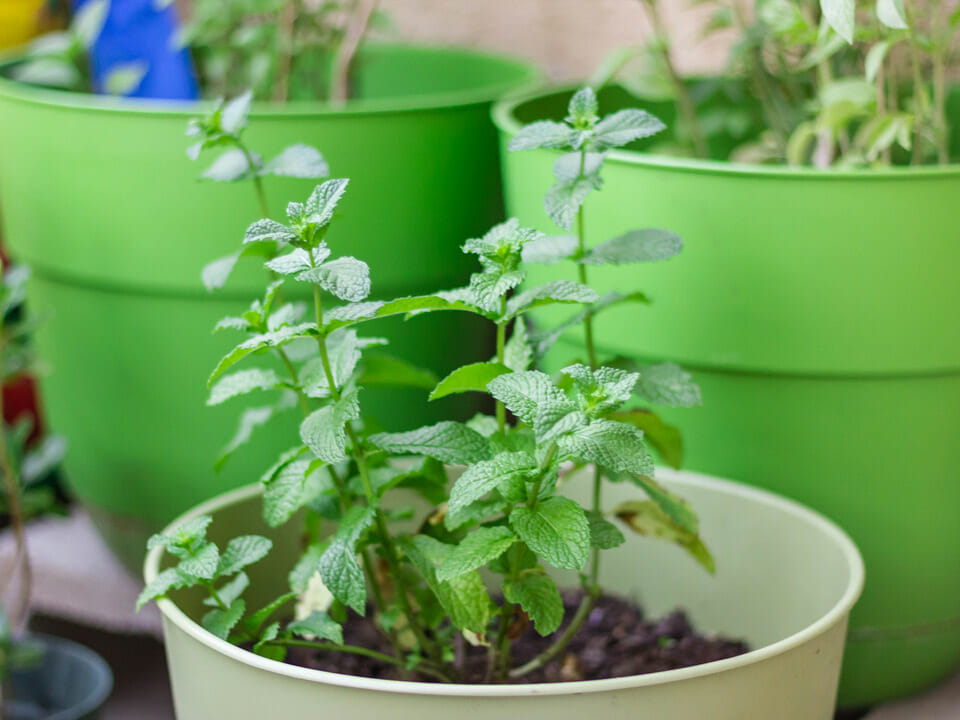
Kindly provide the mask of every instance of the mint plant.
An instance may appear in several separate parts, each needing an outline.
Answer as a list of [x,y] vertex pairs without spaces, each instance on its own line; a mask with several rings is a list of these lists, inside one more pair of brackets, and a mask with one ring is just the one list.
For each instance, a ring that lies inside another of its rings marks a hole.
[[[569,151],[556,160],[557,184],[546,194],[546,209],[564,230],[577,226],[577,238],[546,236],[511,219],[463,245],[464,252],[476,256],[480,267],[466,287],[386,301],[370,301],[371,277],[364,261],[335,253],[335,211],[349,184],[344,178],[325,181],[303,202],[290,202],[284,221],[263,217],[247,229],[243,247],[268,244],[281,252],[264,264],[277,278],[243,315],[223,319],[217,327],[247,336],[220,360],[209,379],[211,405],[266,391],[281,394],[280,404],[298,406],[303,416],[297,440],[261,477],[264,521],[274,528],[303,515],[308,543],[289,573],[289,588],[263,608],[249,609],[242,595],[250,582],[244,568],[269,554],[270,540],[247,534],[220,547],[206,537],[211,518],[203,516],[149,542],[165,548],[175,560],[143,590],[139,605],[186,586],[203,589],[210,609],[201,621],[209,632],[270,658],[283,659],[291,647],[365,655],[395,666],[399,675],[448,682],[464,680],[464,645],[486,648],[486,682],[501,682],[529,675],[558,656],[581,627],[599,594],[601,553],[626,541],[621,528],[675,542],[711,571],[714,562],[700,538],[695,512],[654,479],[654,461],[645,441],[648,428],[664,454],[676,459],[679,450],[657,415],[627,406],[638,396],[660,404],[694,405],[700,394],[687,374],[673,366],[600,365],[591,327],[596,314],[619,303],[647,301],[641,293],[600,296],[587,285],[587,266],[664,260],[681,250],[677,236],[661,230],[638,230],[588,249],[584,237],[584,202],[602,183],[600,174],[606,151],[662,130],[663,124],[641,110],[626,110],[601,119],[592,89],[574,95],[566,122],[534,122],[513,139],[512,149],[553,148]],[[432,399],[465,392],[489,393],[495,404],[494,415],[479,414],[467,423],[445,421],[403,432],[374,432],[363,413],[363,390],[371,374],[407,383],[411,370],[397,365],[370,372],[364,353],[384,340],[359,334],[379,318],[444,311],[469,312],[492,322],[497,332],[496,356],[457,369],[435,385]],[[588,358],[551,377],[535,366],[558,336],[584,327]],[[343,626],[353,616],[371,615],[392,652],[344,644]],[[584,599],[562,633],[564,602],[548,568],[578,571]],[[553,640],[540,655],[515,663],[510,642],[531,623],[536,632]],[[575,263],[579,280],[558,279],[541,285],[526,284],[529,264]],[[639,498],[609,512],[602,501],[605,481],[635,484]],[[565,484],[582,481],[577,467],[593,464],[591,504],[586,508],[562,493]],[[556,328],[534,328],[538,309],[574,305],[577,313]],[[285,284],[307,288],[313,308],[278,299]],[[430,508],[424,513],[404,504],[413,496]],[[237,370],[258,357],[267,362]]]

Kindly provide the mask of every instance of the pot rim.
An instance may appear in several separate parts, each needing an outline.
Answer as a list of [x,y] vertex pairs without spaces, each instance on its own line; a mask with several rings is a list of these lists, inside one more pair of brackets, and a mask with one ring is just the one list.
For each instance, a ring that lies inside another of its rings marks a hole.
[[[822,169],[804,166],[768,165],[688,158],[681,158],[629,150],[615,150],[607,152],[608,160],[620,164],[652,169],[661,169],[687,173],[745,177],[774,178],[797,181],[810,180],[837,180],[884,181],[909,179],[923,179],[960,178],[960,163],[955,162],[945,165],[905,166],[862,169]],[[491,110],[491,117],[497,129],[511,137],[517,133],[523,125],[515,118],[515,110],[522,104],[551,95],[572,91],[582,86],[581,84],[564,84],[535,88],[521,88],[498,101]],[[559,154],[557,149],[548,151]]]
[[[304,668],[265,658],[237,647],[209,633],[191,619],[171,600],[163,598],[156,601],[164,618],[196,641],[242,664],[277,675],[320,684],[328,684],[354,689],[428,696],[465,697],[510,697],[555,696],[616,691],[679,682],[738,669],[784,653],[827,631],[846,617],[860,596],[864,581],[864,563],[857,547],[846,533],[826,517],[796,502],[765,491],[731,481],[697,473],[658,468],[658,473],[683,485],[717,489],[750,502],[766,505],[804,519],[832,538],[847,564],[849,578],[846,589],[831,609],[810,625],[783,639],[739,656],[696,666],[629,677],[561,683],[538,683],[523,685],[438,684],[367,678]],[[261,493],[260,484],[253,484],[229,492],[202,503],[173,521],[164,532],[200,515],[211,514],[222,508],[242,502]],[[163,548],[158,546],[148,552],[144,565],[144,579],[148,583],[158,575]]]
[[[525,91],[543,85],[543,76],[534,64],[514,56],[450,46],[413,43],[371,43],[366,46],[368,51],[378,53],[412,53],[424,56],[435,55],[440,63],[444,56],[454,54],[479,62],[496,63],[518,76],[513,80],[505,79],[466,89],[363,100],[348,100],[340,107],[325,101],[304,100],[287,102],[259,101],[253,103],[250,114],[251,119],[314,116],[331,118],[389,114],[468,106],[493,102],[511,91]],[[60,107],[74,110],[129,115],[146,115],[152,117],[179,117],[186,119],[211,110],[216,106],[213,100],[168,100],[141,98],[124,98],[29,85],[5,76],[2,70],[24,59],[24,46],[0,54],[0,98],[49,107]]]

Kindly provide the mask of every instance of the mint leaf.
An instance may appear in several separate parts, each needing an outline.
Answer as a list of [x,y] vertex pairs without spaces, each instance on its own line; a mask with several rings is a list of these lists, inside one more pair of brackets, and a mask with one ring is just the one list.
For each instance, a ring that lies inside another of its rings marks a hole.
[[450,552],[437,572],[437,578],[442,581],[449,580],[479,568],[499,557],[516,542],[517,538],[509,528],[499,526],[497,527],[481,527],[471,532]]
[[299,178],[321,178],[329,175],[329,167],[319,151],[312,147],[302,144],[296,144],[286,148],[278,155],[269,161],[262,170],[262,174]]
[[330,254],[330,250],[322,244],[311,250],[313,258],[313,266],[310,261],[311,255],[305,249],[297,248],[285,255],[279,256],[266,262],[265,266],[270,270],[280,275],[295,275],[310,269],[315,265],[323,263]]
[[373,523],[375,515],[375,508],[367,506],[352,506],[342,520],[330,544],[321,557],[318,566],[323,582],[334,597],[361,615],[366,615],[366,583],[363,571],[358,563],[356,546],[361,536]]
[[487,517],[505,512],[510,503],[498,496],[483,500],[479,500],[453,509],[448,509],[444,516],[444,524],[447,530],[453,532],[469,524],[481,521]]
[[302,507],[309,501],[306,485],[307,474],[311,466],[311,459],[301,459],[284,465],[264,483],[263,502],[263,516],[266,523],[271,527],[278,527],[286,522]]
[[241,641],[248,641],[257,638],[262,640],[265,633],[269,631],[269,627],[266,631],[261,632],[262,627],[267,620],[278,610],[284,605],[297,598],[296,593],[287,593],[275,599],[245,619],[242,624],[242,631],[237,631]]
[[599,109],[598,100],[595,91],[588,86],[578,90],[571,98],[568,105],[568,122],[580,129],[592,127],[597,121]]
[[502,298],[511,290],[523,282],[526,274],[521,271],[513,271],[502,273],[498,271],[477,273],[471,277],[470,286],[476,305],[489,313],[499,313]]
[[576,409],[568,398],[555,386],[547,375],[538,371],[524,371],[502,375],[489,382],[488,388],[494,398],[504,403],[507,408],[523,422],[530,426],[534,426],[539,410],[545,406],[558,406],[572,410]]
[[360,415],[357,390],[343,396],[337,401],[314,412],[300,424],[300,437],[316,456],[327,463],[334,464],[346,459],[346,448],[347,438],[345,428],[347,422],[358,419]]
[[212,387],[206,405],[211,406],[218,405],[232,398],[258,390],[272,390],[280,386],[281,380],[273,370],[256,368],[240,371],[223,377]]
[[[229,606],[246,590],[250,582],[249,578],[245,572],[239,572],[229,581],[223,584],[217,591],[217,595],[221,602]],[[209,607],[219,607],[217,602],[212,596],[204,599],[203,604]]]
[[698,536],[677,525],[653,501],[629,501],[618,506],[614,512],[625,524],[638,534],[668,541],[678,545],[686,551],[711,574],[715,572],[715,562],[710,552]]
[[562,598],[554,581],[546,575],[538,573],[527,573],[514,580],[506,579],[503,584],[504,596],[508,602],[520,606],[531,619],[538,634],[545,637],[558,630],[563,620],[564,610]]
[[346,190],[349,179],[334,179],[327,181],[316,187],[308,199],[304,207],[305,220],[312,225],[319,227],[324,227],[332,220],[336,207]]
[[490,617],[492,604],[487,590],[479,573],[475,571],[464,574],[447,581],[438,580],[435,567],[442,567],[453,551],[451,547],[428,536],[418,535],[410,539],[401,539],[401,545],[410,562],[416,567],[436,596],[444,610],[448,613],[454,626],[462,630],[469,630],[480,635],[486,632]]
[[604,153],[587,153],[576,152],[566,154],[557,159],[553,167],[554,175],[558,182],[572,182],[579,179],[597,175],[601,169],[606,156]]
[[240,620],[246,609],[246,605],[244,599],[235,599],[226,610],[220,609],[212,610],[204,615],[201,621],[202,627],[209,632],[222,640],[227,640],[230,633]]
[[551,236],[544,235],[525,244],[522,250],[522,261],[528,263],[551,265],[569,259],[575,254],[578,248],[578,241],[576,237],[567,235]]
[[510,515],[510,524],[519,536],[538,557],[542,557],[548,564],[561,569],[579,570],[584,568],[588,559],[591,540],[589,524],[582,508],[575,501],[554,495],[542,501],[534,508],[523,506],[516,507]]
[[368,265],[362,261],[352,257],[346,256],[325,263],[319,267],[304,271],[296,276],[296,280],[318,284],[326,291],[343,300],[350,302],[357,302],[365,299],[370,293],[371,285]]
[[538,121],[523,127],[511,140],[508,146],[509,151],[531,150],[540,148],[557,149],[565,149],[570,147],[573,134],[571,128],[563,123],[551,121]]
[[309,337],[316,334],[316,323],[302,323],[294,326],[285,326],[273,331],[255,335],[237,346],[226,355],[215,368],[208,381],[208,386],[220,375],[235,364],[250,354],[285,345],[300,337]]
[[247,90],[224,104],[220,112],[220,129],[225,133],[234,135],[247,127],[253,96],[252,90]]
[[292,591],[301,594],[306,590],[311,579],[318,570],[320,560],[329,545],[329,540],[321,543],[315,543],[308,546],[288,576],[288,582]]
[[[524,318],[517,318],[514,324],[511,335],[504,348],[504,362],[508,370],[518,372],[526,371],[531,367],[534,357],[534,350],[530,343]],[[483,390],[486,390],[486,385],[494,378],[490,377],[484,384]]]
[[370,442],[389,453],[425,455],[446,463],[466,465],[490,458],[489,442],[483,436],[461,423],[450,421],[444,421],[437,424],[402,433],[381,433],[369,437]]
[[571,230],[575,221],[577,214],[591,191],[599,188],[599,177],[595,176],[572,181],[563,182],[551,187],[544,198],[544,208],[549,217],[561,228],[565,230]]
[[207,541],[202,541],[195,544],[183,553],[177,568],[182,574],[192,577],[203,579],[211,579],[215,576],[219,560],[219,550],[214,543]]
[[593,316],[606,309],[627,302],[649,303],[649,299],[642,293],[636,292],[625,295],[617,292],[608,292],[590,307],[579,312],[548,332],[538,334],[536,338],[536,353],[540,357],[546,354],[563,333],[572,328],[580,325],[588,315]]
[[683,443],[680,431],[675,427],[667,423],[658,415],[649,411],[637,409],[611,414],[608,419],[631,424],[643,431],[645,441],[654,448],[665,463],[676,469],[681,469],[683,462]]
[[318,639],[326,640],[338,645],[343,645],[343,633],[342,626],[331,618],[326,612],[315,611],[307,617],[289,624],[286,630],[295,635],[303,637],[309,640]]
[[223,151],[201,175],[201,177],[218,182],[232,182],[250,177],[255,168],[251,167],[248,155],[238,148],[230,148]]
[[690,507],[688,503],[663,487],[650,476],[636,475],[628,478],[635,484],[642,488],[653,502],[669,517],[672,522],[685,531],[695,535],[699,534],[699,521],[696,515]]
[[625,542],[625,538],[620,530],[613,524],[606,519],[601,512],[597,511],[589,510],[586,514],[590,530],[591,546],[603,549],[611,549],[617,547]]
[[636,109],[625,109],[612,114],[599,121],[596,125],[589,146],[593,150],[602,151],[610,148],[624,146],[636,140],[652,136],[664,130],[666,126],[659,119],[644,111]]
[[669,231],[651,228],[649,229],[635,230],[600,244],[589,251],[579,262],[589,265],[617,265],[635,263],[657,262],[668,259],[680,253],[682,249],[682,241],[679,236]]
[[599,417],[617,408],[631,397],[639,374],[611,367],[603,367],[593,370],[589,367],[581,364],[576,364],[563,369],[562,372],[572,378],[581,399],[581,404],[590,416]]
[[324,313],[324,331],[327,332],[353,324],[359,321],[377,317],[380,310],[384,307],[385,303],[377,301],[367,301],[363,302],[351,303],[332,308]]
[[225,285],[240,256],[241,252],[236,252],[231,254],[217,259],[209,263],[202,269],[201,278],[205,288],[210,292],[220,289]]
[[503,374],[511,372],[510,367],[494,362],[475,363],[458,368],[446,377],[434,388],[429,397],[430,401],[450,395],[471,391],[486,392],[488,383],[493,379]]
[[633,426],[603,419],[598,419],[568,435],[559,438],[558,443],[564,453],[584,462],[593,463],[611,470],[639,475],[652,475],[654,471],[653,461],[643,442],[643,434]]
[[653,404],[674,407],[693,407],[703,405],[700,390],[690,374],[674,363],[663,363],[661,364],[638,367],[640,376],[635,388],[636,393]]
[[539,307],[561,303],[582,303],[587,304],[597,302],[600,298],[593,289],[575,282],[564,280],[552,282],[523,291],[507,301],[507,311],[505,317],[509,319]]
[[[361,348],[368,345],[379,344],[379,340],[359,337],[354,329],[337,329],[325,339],[331,374],[337,389],[343,388],[352,375],[361,358]],[[299,373],[301,385],[309,397],[327,397],[331,395],[328,377],[321,357],[315,357],[304,364]]]
[[438,379],[431,371],[417,367],[400,358],[386,354],[369,355],[364,359],[362,372],[357,382],[360,387],[376,386],[410,387],[431,390],[437,385]]
[[216,573],[217,577],[232,575],[252,564],[257,562],[267,555],[272,547],[272,542],[265,537],[254,535],[246,535],[231,539],[220,557]]
[[526,453],[502,453],[490,460],[477,462],[469,467],[456,481],[451,490],[447,512],[455,517],[456,513],[495,490],[502,490],[504,495],[512,495],[517,488],[523,488],[526,479],[537,471],[538,466],[535,458]]
[[197,583],[197,579],[184,574],[174,567],[160,572],[151,582],[146,585],[137,598],[136,607],[138,611],[146,604],[154,599],[165,595],[171,590],[191,586]]
[[243,244],[269,242],[275,242],[283,244],[289,243],[298,239],[297,234],[293,230],[282,224],[270,219],[264,218],[253,223],[246,229]]
[[820,0],[820,6],[824,17],[828,23],[843,39],[852,44],[854,39],[855,17],[855,0]]

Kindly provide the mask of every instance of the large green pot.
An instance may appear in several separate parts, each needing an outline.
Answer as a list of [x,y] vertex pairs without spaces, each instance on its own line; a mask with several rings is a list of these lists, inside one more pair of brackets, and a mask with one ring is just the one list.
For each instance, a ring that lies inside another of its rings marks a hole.
[[[617,679],[568,683],[501,686],[446,685],[370,679],[310,670],[268,660],[219,640],[196,624],[205,611],[199,593],[181,592],[159,602],[178,720],[261,720],[266,717],[310,717],[320,706],[326,715],[403,720],[439,720],[466,715],[473,720],[499,720],[507,716],[536,720],[576,720],[600,716],[612,720],[832,720],[848,615],[862,588],[863,564],[855,546],[835,525],[800,505],[752,488],[699,475],[662,471],[657,478],[689,501],[700,516],[702,532],[717,559],[717,576],[710,576],[674,546],[632,535],[622,547],[604,553],[600,582],[609,591],[638,600],[652,617],[683,607],[700,629],[746,639],[753,650],[742,656],[685,669]],[[276,546],[268,558],[251,567],[248,606],[260,607],[286,588],[286,576],[300,552],[296,521],[279,531],[266,527],[261,518],[260,487],[251,487],[217,498],[181,517],[175,525],[202,514],[214,515],[209,535],[217,542],[251,531],[273,537]],[[149,584],[168,560],[159,547],[146,557],[145,579]],[[585,473],[568,484],[565,493],[587,503],[590,484]],[[606,501],[612,506],[637,495],[625,484],[608,487]],[[557,576],[562,584],[577,586],[575,573]]]
[[[960,660],[960,454],[956,434],[960,424],[960,292],[960,233],[957,229],[960,167],[832,172],[674,159],[631,151],[610,154],[603,190],[589,200],[584,213],[591,244],[637,227],[664,227],[684,237],[684,253],[669,262],[625,268],[590,268],[591,283],[600,290],[641,288],[653,298],[656,310],[612,309],[597,318],[598,346],[606,353],[675,361],[691,369],[703,389],[704,407],[664,413],[685,431],[687,466],[763,486],[820,509],[850,532],[864,553],[868,578],[863,598],[854,612],[840,697],[844,706],[858,706],[914,692],[943,678]],[[540,198],[551,182],[552,151],[504,154],[507,211],[525,222],[549,229]],[[543,117],[561,117],[569,91],[505,101],[494,109],[504,145],[521,124]],[[557,363],[583,354],[579,335],[567,336],[550,360]],[[629,100],[620,90],[601,95],[604,113]],[[665,120],[672,120],[670,108],[656,107]]]
[[[34,266],[30,302],[34,313],[51,315],[37,336],[38,351],[53,368],[43,387],[51,424],[72,441],[66,469],[77,495],[99,519],[99,527],[129,559],[139,558],[143,537],[201,500],[255,479],[296,433],[292,423],[234,458],[218,476],[211,463],[234,432],[238,406],[205,409],[205,377],[237,337],[210,331],[218,318],[241,310],[262,293],[267,277],[252,264],[232,278],[226,290],[210,297],[202,288],[199,272],[207,262],[239,248],[245,227],[259,216],[251,185],[197,182],[202,166],[185,158],[187,119],[207,109],[198,105],[122,100],[27,87],[4,78],[0,65],[0,195],[6,240],[15,258]],[[254,106],[247,138],[252,147],[267,157],[298,141],[319,147],[336,175],[352,181],[329,241],[335,253],[356,255],[370,264],[375,296],[385,297],[436,290],[462,283],[471,268],[458,247],[502,217],[496,136],[488,118],[491,102],[508,90],[535,81],[535,72],[526,64],[469,51],[388,46],[372,48],[362,56],[356,85],[358,98],[335,110],[322,102]],[[414,320],[398,334],[399,320],[375,331],[397,341],[392,352],[442,371],[483,355],[487,337],[465,318],[452,316]],[[424,393],[371,393],[363,401],[385,418],[394,417],[398,405],[406,418],[429,420]],[[266,185],[273,216],[282,217],[287,201],[307,198],[315,181],[270,178]],[[453,334],[466,340],[453,345],[443,340]]]

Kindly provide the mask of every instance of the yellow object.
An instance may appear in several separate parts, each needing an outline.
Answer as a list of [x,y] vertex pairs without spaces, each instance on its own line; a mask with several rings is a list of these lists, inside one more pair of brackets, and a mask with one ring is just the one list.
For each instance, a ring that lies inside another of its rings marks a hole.
[[40,15],[44,0],[0,0],[0,49],[17,46],[26,42],[35,36],[39,29]]

